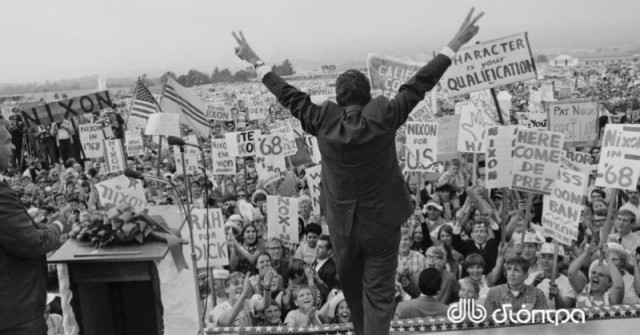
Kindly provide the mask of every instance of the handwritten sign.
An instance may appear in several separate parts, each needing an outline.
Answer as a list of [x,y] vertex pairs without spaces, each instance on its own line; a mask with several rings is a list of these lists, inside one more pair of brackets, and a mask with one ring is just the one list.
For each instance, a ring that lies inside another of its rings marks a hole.
[[113,140],[105,140],[104,143],[105,165],[107,173],[112,173],[124,170],[126,166],[122,148],[122,144],[120,140],[115,139]]
[[192,209],[191,216],[193,224],[193,234],[196,258],[197,264],[197,268],[205,268],[208,266],[224,266],[229,265],[229,260],[227,252],[225,231],[224,226],[224,217],[220,208],[210,208],[208,218],[206,209],[197,208]]
[[564,151],[564,157],[562,161],[562,166],[573,171],[579,172],[590,173],[592,170],[592,166],[591,162],[593,157],[588,153],[572,151]]
[[605,128],[602,144],[601,156],[598,167],[595,186],[609,187],[630,190],[635,189],[640,175],[640,126],[633,126],[621,124],[607,124]]
[[132,115],[130,115],[127,120],[127,123],[126,128],[129,130],[140,129],[145,130],[147,125],[148,120],[147,119]]
[[598,131],[598,102],[592,99],[573,99],[567,100],[544,102],[543,104],[547,114],[549,130],[565,134],[565,141],[577,145],[583,145],[591,143],[597,139]]
[[366,59],[367,69],[371,84],[371,88],[374,96],[382,95],[390,99],[394,98],[400,87],[409,79],[421,68],[423,64],[401,60],[392,57],[373,54],[368,54]]
[[218,175],[236,175],[236,162],[235,157],[231,156],[228,149],[225,139],[211,139],[212,151],[213,174]]
[[577,241],[578,235],[578,230],[581,214],[583,202],[588,183],[588,177],[586,174],[572,171],[568,169],[560,168],[559,176],[554,183],[553,187],[553,192],[549,195],[545,195],[543,201],[543,213],[541,221],[546,236],[554,238],[559,242],[566,245],[572,245],[572,241]]
[[206,118],[221,121],[231,121],[235,120],[235,119],[231,112],[231,106],[226,106],[224,105],[210,103],[206,105]]
[[547,130],[547,114],[544,109],[543,102],[543,93],[539,90],[537,91],[533,90],[529,90],[529,96],[528,105],[529,111],[526,115],[529,121],[528,128],[532,129]]
[[[200,156],[198,151],[193,148],[185,148],[184,157],[184,163],[186,170],[186,175],[194,175],[198,173],[200,168],[198,161]],[[174,146],[173,150],[176,163],[176,173],[180,174],[184,174],[183,169],[183,161],[182,154],[179,146]]]
[[536,70],[529,45],[527,33],[521,33],[460,49],[452,59],[453,63],[447,71],[443,80],[449,91],[449,96],[453,97],[512,83],[537,78]]
[[232,156],[241,157],[252,156],[256,154],[256,141],[261,134],[260,130],[250,130],[250,131],[226,133],[225,138],[227,145],[227,147]]
[[145,135],[152,135],[175,136],[180,137],[180,131],[179,127],[180,121],[180,114],[172,113],[154,113],[149,116],[148,122],[145,131]]
[[321,165],[316,165],[305,170],[306,174],[305,175],[310,192],[312,203],[313,213],[320,216],[320,197],[321,189],[320,191],[321,171]]
[[251,96],[247,101],[248,116],[249,120],[263,120],[267,118],[269,114],[270,102],[260,96]]
[[268,239],[274,237],[279,238],[285,246],[288,246],[299,243],[298,238],[298,198],[292,198],[267,195],[267,219],[268,223],[267,236]]
[[515,164],[512,175],[512,188],[518,190],[549,195],[552,191],[552,184],[557,178],[557,174],[561,163],[564,141],[564,135],[556,132],[531,130],[529,129],[518,128],[513,155]]
[[[500,124],[500,117],[494,101],[490,90],[485,90],[477,92],[471,93],[469,101],[479,110],[481,111],[496,125]],[[511,104],[509,100],[508,105],[510,105],[506,108],[504,108],[501,103],[501,113],[502,119],[505,123],[505,125],[509,123],[509,112]]]
[[286,156],[295,155],[298,149],[293,132],[278,132],[271,134],[264,134],[259,137],[257,141],[257,150],[256,154],[262,156],[277,155]]
[[140,130],[128,130],[125,134],[127,155],[131,157],[138,156],[144,154],[144,143],[141,135]]
[[84,153],[86,158],[95,158],[104,157],[104,147],[103,149],[104,134],[101,125],[91,124],[86,124],[84,125],[78,125],[80,141],[82,145]]
[[65,119],[69,120],[73,117],[82,115],[88,113],[98,112],[103,109],[109,108],[113,105],[108,91],[102,91],[81,96],[26,108],[21,113],[22,117],[27,127],[34,127],[40,125],[47,125],[57,121],[61,121]]
[[437,161],[448,161],[454,158],[457,158],[461,155],[457,149],[459,133],[460,115],[453,115],[451,116],[442,117],[437,119],[439,132],[438,137],[438,146]]
[[260,180],[262,180],[265,186],[266,186],[283,178],[286,177],[286,165],[284,156],[280,155],[270,155],[266,156],[258,155],[255,160],[255,167],[258,174]]
[[118,206],[122,204],[132,206],[136,212],[142,210],[147,207],[147,203],[142,181],[135,179],[131,179],[123,175],[96,184],[96,187],[101,205],[108,208]]
[[432,172],[435,167],[436,157],[438,150],[438,122],[406,122],[406,129],[407,152],[406,161],[406,171],[413,171]]
[[485,134],[487,126],[493,126],[497,124],[483,107],[479,108],[469,102],[462,102],[455,105],[456,113],[460,115],[460,119],[458,135],[458,150],[462,152],[482,153],[484,150],[483,146],[484,142],[483,138]]
[[512,181],[511,172],[514,167],[512,155],[513,151],[513,144],[516,140],[517,126],[489,126],[487,130],[485,141],[486,154],[485,158],[486,162],[485,186],[490,189],[495,188],[510,187]]

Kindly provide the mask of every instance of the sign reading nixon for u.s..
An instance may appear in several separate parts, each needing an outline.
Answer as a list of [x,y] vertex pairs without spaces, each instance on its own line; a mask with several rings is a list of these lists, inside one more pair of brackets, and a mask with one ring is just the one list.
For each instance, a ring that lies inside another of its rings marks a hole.
[[453,97],[502,85],[537,78],[536,70],[528,42],[527,33],[521,33],[460,49],[452,59],[452,64],[445,74],[443,81],[449,91],[449,96]]
[[103,109],[112,107],[112,102],[108,91],[102,91],[81,96],[32,107],[21,112],[22,117],[27,127],[34,127],[40,125],[47,125],[54,122],[88,113],[97,112]]

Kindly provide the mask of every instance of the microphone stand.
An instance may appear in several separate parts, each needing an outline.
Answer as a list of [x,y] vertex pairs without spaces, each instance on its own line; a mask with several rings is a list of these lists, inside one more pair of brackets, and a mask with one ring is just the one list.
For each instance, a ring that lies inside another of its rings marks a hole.
[[[199,330],[199,334],[204,335],[204,331],[202,307],[200,303],[200,297],[197,264],[195,249],[193,230],[193,225],[191,217],[191,210],[189,200],[191,198],[190,189],[189,179],[187,175],[186,165],[184,155],[184,146],[180,146],[180,151],[181,155],[184,179],[185,181],[187,202],[186,200],[186,214],[190,237],[192,267],[194,276],[197,308],[198,316]],[[182,198],[179,196],[180,200]]]

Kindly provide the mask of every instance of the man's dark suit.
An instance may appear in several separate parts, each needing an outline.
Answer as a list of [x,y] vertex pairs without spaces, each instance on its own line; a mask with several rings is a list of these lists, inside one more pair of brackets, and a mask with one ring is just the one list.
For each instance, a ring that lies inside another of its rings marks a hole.
[[364,106],[351,105],[344,108],[328,101],[319,106],[312,103],[309,96],[293,87],[273,72],[267,73],[263,78],[263,83],[292,114],[299,119],[304,130],[317,138],[322,163],[321,184],[321,206],[328,225],[339,277],[357,334],[388,334],[395,292],[394,281],[400,235],[400,226],[413,212],[410,195],[399,168],[395,144],[396,130],[405,123],[411,110],[424,98],[424,94],[435,86],[450,64],[450,59],[441,54],[420,70],[406,83],[400,87],[399,92],[392,101],[382,97],[374,98]]
[[[327,286],[330,289],[336,288],[337,285],[336,278],[337,271],[334,260],[332,258],[328,258],[327,260],[320,268],[317,272],[318,276]],[[315,269],[316,260],[313,265],[313,269]]]
[[0,181],[0,334],[42,334],[46,333],[44,314],[46,303],[46,291],[47,269],[46,253],[59,246],[60,228],[56,225],[37,225],[26,212],[17,195],[6,182]]

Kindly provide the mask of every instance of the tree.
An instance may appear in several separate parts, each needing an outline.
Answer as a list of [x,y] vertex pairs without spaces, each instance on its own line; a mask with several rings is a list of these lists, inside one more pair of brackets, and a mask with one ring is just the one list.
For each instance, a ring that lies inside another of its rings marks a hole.
[[212,83],[216,83],[220,82],[220,71],[218,67],[216,66],[212,74],[211,79]]
[[272,68],[272,71],[281,76],[287,76],[295,74],[295,72],[291,63],[287,58],[282,64],[283,65],[275,66],[275,64]]
[[54,100],[60,100],[59,94],[57,93],[55,93],[54,96]]
[[170,77],[175,80],[177,81],[177,77],[175,73],[169,71],[162,75],[159,80],[160,80],[161,83],[165,83],[168,77]]
[[548,63],[549,61],[548,57],[546,55],[542,54],[539,54],[536,59],[536,63]]
[[62,93],[62,99],[68,99],[68,97],[66,93]]
[[238,70],[233,76],[234,81],[241,82],[245,82],[252,78],[256,77],[256,73],[255,72],[251,72],[244,70]]

